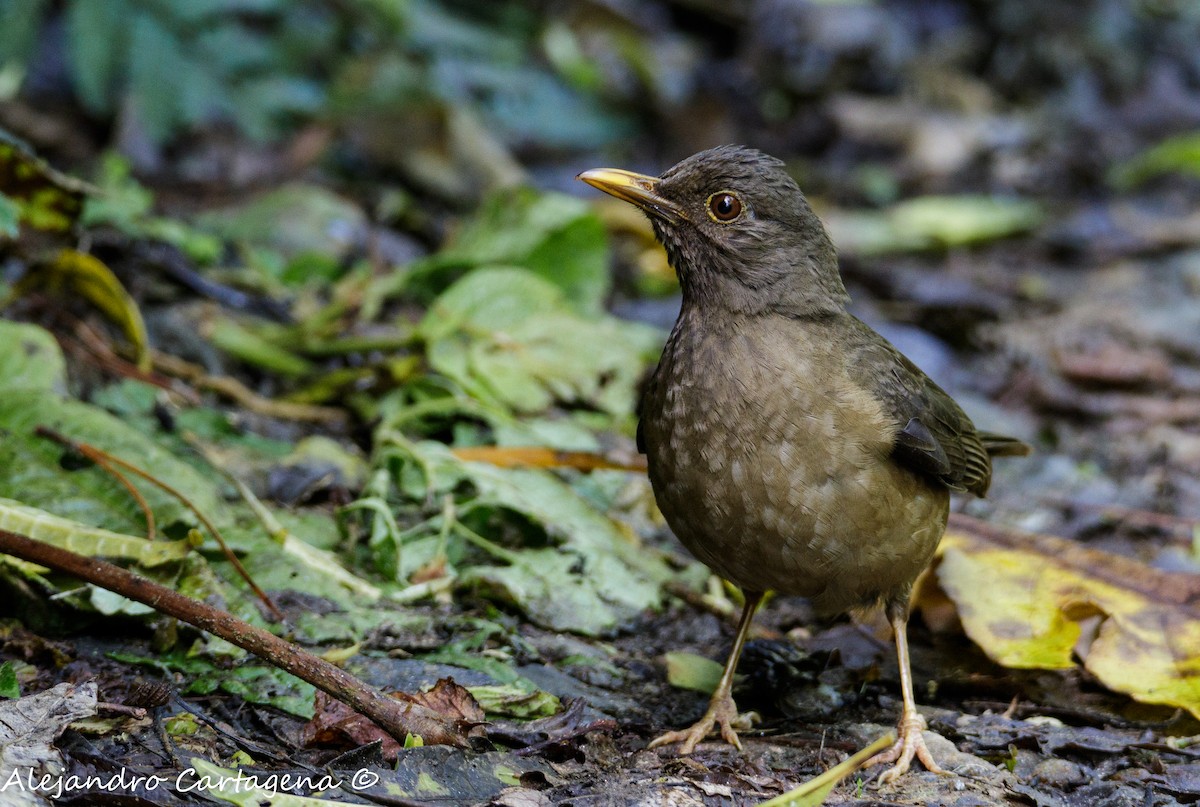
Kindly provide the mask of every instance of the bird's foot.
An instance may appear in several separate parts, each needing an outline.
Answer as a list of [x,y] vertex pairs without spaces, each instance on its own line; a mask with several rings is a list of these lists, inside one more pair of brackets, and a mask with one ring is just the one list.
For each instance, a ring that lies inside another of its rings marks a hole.
[[720,734],[723,740],[740,751],[742,748],[737,730],[748,730],[758,719],[758,715],[753,712],[739,714],[731,696],[727,694],[713,699],[703,717],[688,729],[667,732],[650,742],[649,749],[678,742],[682,744],[679,750],[680,755],[690,755],[701,741],[705,739],[715,726],[719,726]]
[[903,714],[898,726],[898,739],[889,749],[876,755],[866,762],[864,768],[879,764],[894,763],[892,767],[880,774],[877,781],[879,785],[891,783],[907,772],[915,756],[930,772],[942,775],[952,775],[935,762],[925,743],[922,732],[926,729],[925,719],[915,712]]

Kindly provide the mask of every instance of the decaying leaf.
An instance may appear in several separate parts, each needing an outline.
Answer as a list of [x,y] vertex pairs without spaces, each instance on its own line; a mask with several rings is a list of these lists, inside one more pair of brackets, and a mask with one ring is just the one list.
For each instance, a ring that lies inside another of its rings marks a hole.
[[[303,730],[305,745],[353,742],[356,746],[382,740],[382,754],[385,759],[394,760],[402,745],[368,718],[322,692],[316,692],[314,716]],[[485,717],[483,709],[466,688],[447,678],[442,678],[428,691],[413,694],[400,692],[392,693],[392,697],[426,707],[454,721],[460,730],[467,734],[480,734]],[[440,742],[439,738],[429,737],[422,740],[422,744]]]
[[[937,580],[955,603],[966,632],[996,663],[1015,668],[1064,669],[1076,665],[1074,653],[1081,655],[1084,667],[1110,688],[1142,702],[1178,706],[1200,717],[1200,579],[1193,575],[1164,572],[1123,557],[1089,548],[1061,538],[1008,531],[957,515],[942,544]],[[1090,644],[1080,649],[1081,621],[1095,616],[1100,620]]]
[[485,720],[484,710],[467,689],[448,678],[441,678],[429,690],[411,695],[405,694],[400,697],[428,708],[445,716],[468,723],[481,723]]
[[[50,689],[0,704],[0,781],[10,781],[13,774],[22,775],[27,771],[62,775],[66,768],[61,755],[53,743],[72,721],[95,715],[97,700],[97,684],[93,681],[80,684],[61,683]],[[5,804],[39,804],[44,803],[37,795],[15,786],[12,794],[4,797]]]

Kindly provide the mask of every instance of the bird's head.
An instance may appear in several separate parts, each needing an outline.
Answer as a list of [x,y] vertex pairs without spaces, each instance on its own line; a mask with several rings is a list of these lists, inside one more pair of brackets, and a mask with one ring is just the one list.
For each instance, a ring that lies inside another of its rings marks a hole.
[[692,155],[657,177],[616,169],[594,169],[578,174],[578,179],[640,208],[647,214],[681,281],[686,301],[703,306],[719,306],[743,313],[781,313],[794,316],[809,316],[842,311],[848,299],[838,271],[836,253],[827,232],[781,161],[754,149],[737,146],[723,146]]

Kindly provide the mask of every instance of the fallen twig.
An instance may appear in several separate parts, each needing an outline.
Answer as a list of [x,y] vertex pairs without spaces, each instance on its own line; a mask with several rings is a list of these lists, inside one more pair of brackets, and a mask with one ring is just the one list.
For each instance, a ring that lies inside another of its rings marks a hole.
[[363,714],[400,742],[408,735],[419,735],[426,744],[440,744],[467,747],[467,728],[426,707],[390,697],[339,668],[266,631],[115,565],[66,550],[5,530],[0,530],[0,552],[67,574],[139,602],[236,645],[309,683]]

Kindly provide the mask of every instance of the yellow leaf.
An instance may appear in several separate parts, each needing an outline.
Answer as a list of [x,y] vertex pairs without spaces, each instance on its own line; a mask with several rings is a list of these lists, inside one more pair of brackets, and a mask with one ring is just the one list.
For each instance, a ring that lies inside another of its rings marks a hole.
[[95,188],[55,170],[33,153],[26,145],[0,132],[0,194],[15,202],[20,210],[19,221],[33,229],[47,231],[62,231],[68,229],[79,216],[85,194],[97,192]]
[[146,329],[137,305],[116,277],[105,264],[93,256],[64,248],[50,261],[38,265],[18,283],[14,291],[17,296],[23,295],[34,289],[43,289],[51,293],[77,295],[86,299],[120,327],[133,346],[138,368],[149,373],[151,366]]
[[452,454],[463,460],[485,462],[503,468],[523,467],[530,468],[570,468],[586,472],[597,470],[616,470],[645,471],[645,460],[639,455],[625,459],[608,457],[594,452],[570,451],[539,447],[483,446],[452,448]]
[[[1110,689],[1127,694],[1137,701],[1181,707],[1200,718],[1200,577],[1157,570],[1128,558],[1085,547],[1065,539],[1006,530],[956,515],[942,543],[938,580],[957,608],[966,632],[994,661],[1011,668],[1072,668],[1076,652],[1083,656],[1083,666]],[[1098,631],[1088,647],[1078,648],[1082,619],[1099,616]]]
[[818,807],[840,781],[853,773],[874,755],[890,747],[895,741],[895,733],[889,732],[868,746],[822,774],[806,782],[797,788],[760,804],[759,807]]

